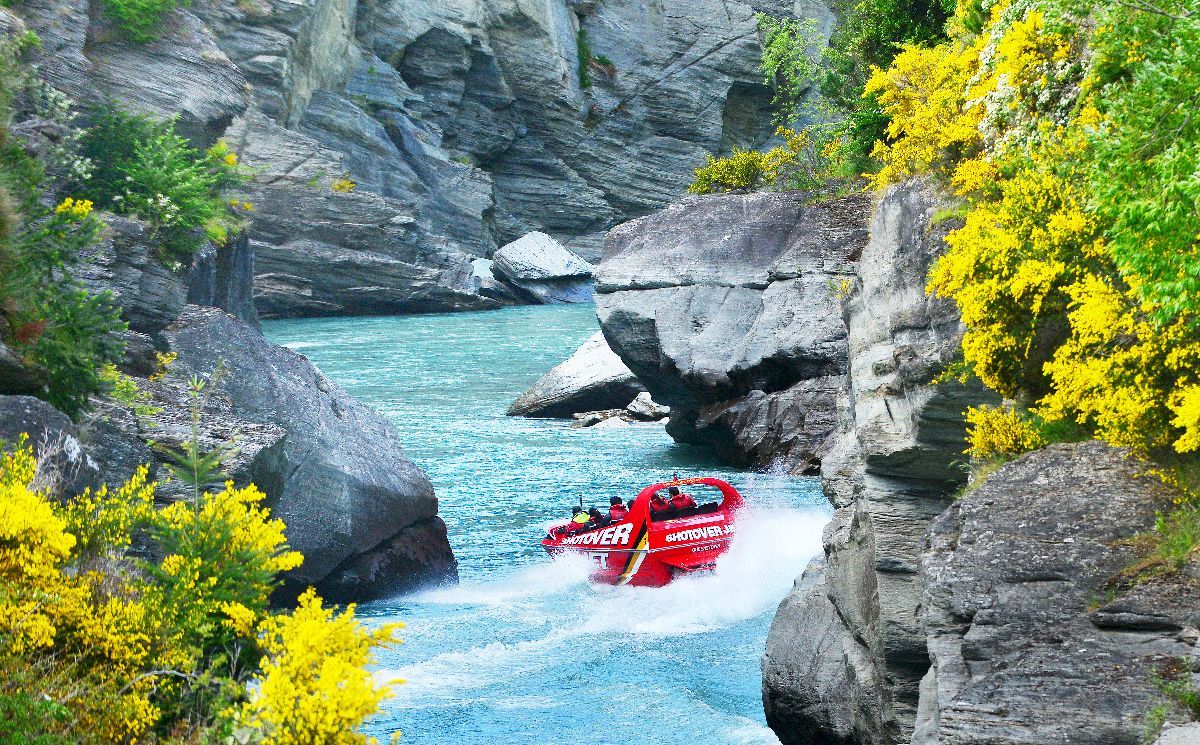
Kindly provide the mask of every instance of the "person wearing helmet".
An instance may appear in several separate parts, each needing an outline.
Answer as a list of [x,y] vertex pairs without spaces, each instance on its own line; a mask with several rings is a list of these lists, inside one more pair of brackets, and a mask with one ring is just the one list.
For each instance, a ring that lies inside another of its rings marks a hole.
[[566,528],[567,532],[571,534],[581,532],[586,528],[589,518],[588,514],[579,506],[572,506],[572,517]]
[[621,498],[615,496],[610,499],[609,516],[612,522],[618,522],[625,519],[628,513]]
[[601,513],[599,509],[593,507],[588,512],[589,519],[587,525],[588,529],[594,529],[606,527],[613,521],[605,514]]
[[688,494],[682,493],[678,487],[670,487],[668,491],[670,498],[669,502],[671,507],[675,509],[683,509],[697,506],[696,501]]

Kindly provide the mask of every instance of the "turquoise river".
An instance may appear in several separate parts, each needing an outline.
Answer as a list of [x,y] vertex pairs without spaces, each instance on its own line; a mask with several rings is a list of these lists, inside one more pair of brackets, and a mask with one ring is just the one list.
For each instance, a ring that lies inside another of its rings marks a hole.
[[[598,327],[592,306],[543,306],[484,313],[267,322],[266,336],[305,355],[352,394],[392,418],[410,456],[430,474],[460,569],[461,584],[364,605],[359,612],[372,621],[403,620],[405,643],[381,655],[379,675],[406,680],[367,728],[383,742],[400,729],[403,743],[539,745],[776,743],[761,713],[760,657],[775,608],[820,543],[820,531],[830,512],[815,480],[730,470],[715,463],[705,452],[674,444],[658,424],[572,430],[568,422],[507,418],[505,407],[542,374],[571,354]],[[610,495],[632,496],[640,486],[679,475],[719,475],[735,484],[751,504],[734,545],[714,574],[684,579],[660,589],[592,587],[581,564],[549,561],[538,544],[546,524],[566,516],[572,503],[607,504]]]

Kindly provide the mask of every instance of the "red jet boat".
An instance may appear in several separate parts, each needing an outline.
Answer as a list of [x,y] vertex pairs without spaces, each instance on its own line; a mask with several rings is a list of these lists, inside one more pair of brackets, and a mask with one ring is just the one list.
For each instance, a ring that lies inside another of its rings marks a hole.
[[[678,575],[715,568],[718,557],[728,550],[733,536],[736,513],[745,504],[740,494],[730,484],[718,479],[705,477],[670,481],[646,487],[635,498],[625,518],[600,528],[570,532],[569,521],[551,526],[541,544],[551,557],[572,554],[585,556],[597,566],[589,578],[594,582],[617,585],[664,586]],[[697,506],[652,513],[650,506],[652,496],[673,487],[683,488],[696,486],[712,487],[720,492],[721,501],[704,503],[697,497]]]

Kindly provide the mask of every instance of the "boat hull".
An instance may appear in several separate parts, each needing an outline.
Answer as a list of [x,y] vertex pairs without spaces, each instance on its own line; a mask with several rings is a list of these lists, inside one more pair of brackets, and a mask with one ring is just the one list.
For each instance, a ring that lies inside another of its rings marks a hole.
[[[541,544],[551,557],[569,555],[582,556],[595,566],[589,577],[594,582],[604,584],[659,587],[682,575],[714,569],[719,558],[728,550],[735,531],[736,513],[743,503],[740,496],[730,485],[715,479],[690,479],[655,485],[646,489],[636,498],[625,519],[602,528],[574,533],[568,531],[569,523],[551,527]],[[653,514],[649,508],[649,496],[662,487],[702,484],[721,488],[723,501],[681,511]]]

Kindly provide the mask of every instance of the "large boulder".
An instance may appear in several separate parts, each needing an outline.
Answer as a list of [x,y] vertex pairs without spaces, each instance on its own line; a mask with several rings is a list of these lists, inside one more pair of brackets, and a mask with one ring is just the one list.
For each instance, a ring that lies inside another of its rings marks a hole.
[[867,198],[857,196],[813,204],[804,193],[709,196],[685,200],[655,215],[625,224],[609,232],[604,258],[597,270],[597,309],[603,331],[610,345],[659,402],[671,407],[670,434],[678,440],[713,445],[725,458],[758,467],[780,460],[795,472],[814,469],[836,427],[835,399],[846,370],[846,333],[836,293],[853,276],[854,264],[866,238]]
[[818,557],[811,562],[779,607],[769,632],[762,662],[764,708],[768,727],[785,735],[780,739],[786,745],[850,745],[853,741],[853,719],[845,693],[847,672],[842,651],[841,627],[836,617],[836,611],[825,592],[825,560]]
[[[300,355],[268,343],[255,329],[216,309],[191,307],[165,333],[171,349],[179,355],[175,375],[210,374],[219,362],[223,371],[221,390],[233,414],[249,423],[277,427],[285,432],[281,447],[255,469],[275,514],[286,522],[289,545],[306,555],[304,565],[285,576],[285,588],[292,593],[313,584],[329,599],[366,598],[456,577],[456,566],[437,512],[437,500],[427,476],[405,456],[395,428],[379,414],[354,400]],[[387,571],[363,569],[364,563],[387,567]]]
[[28,445],[33,448],[40,461],[37,486],[60,496],[73,496],[90,487],[97,487],[101,483],[99,467],[80,442],[78,430],[68,417],[45,401],[25,395],[0,395],[0,443],[13,446],[23,434],[28,437]]
[[645,390],[616,354],[610,350],[601,332],[591,337],[568,359],[551,370],[510,405],[507,414],[511,416],[566,418],[578,413],[623,408],[630,405],[638,395]]
[[1154,529],[1156,514],[1170,508],[1174,494],[1123,452],[1095,441],[1071,445],[1054,445],[1007,463],[938,517],[929,527],[929,545],[920,567],[925,581],[922,614],[933,664],[922,687],[922,714],[914,745],[1040,745],[1044,743],[1134,745],[1143,742],[1146,712],[1166,698],[1154,680],[1177,676],[1180,660],[1195,660],[1200,606],[1200,574],[1195,567],[1132,585],[1115,582],[1117,574],[1140,559],[1134,536]]
[[568,250],[548,235],[538,232],[532,232],[498,250],[493,257],[492,271],[538,303],[568,303],[587,302],[592,299],[592,276],[594,267]]

